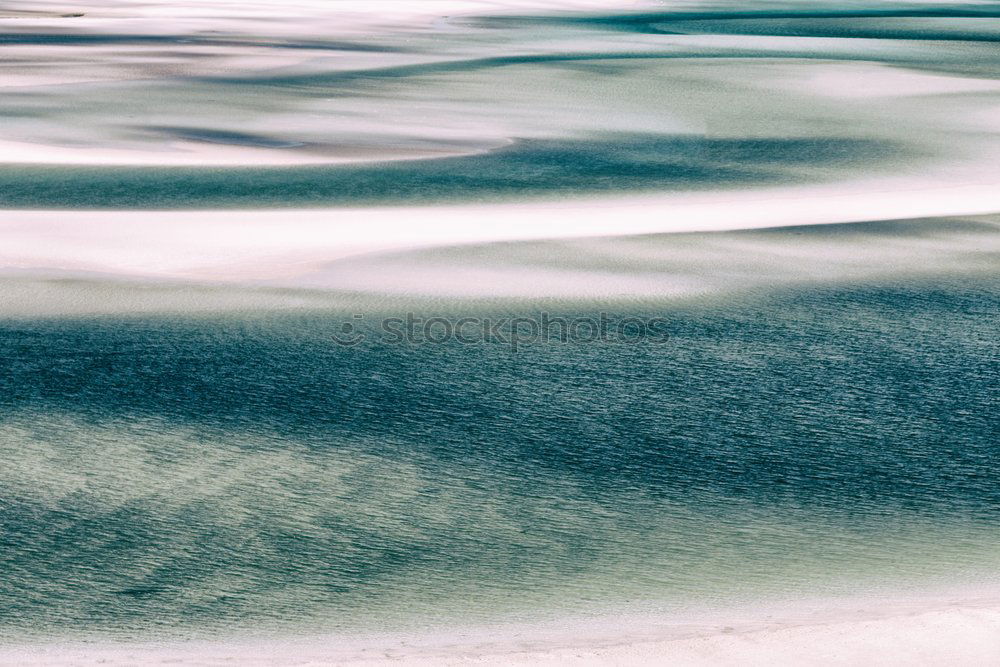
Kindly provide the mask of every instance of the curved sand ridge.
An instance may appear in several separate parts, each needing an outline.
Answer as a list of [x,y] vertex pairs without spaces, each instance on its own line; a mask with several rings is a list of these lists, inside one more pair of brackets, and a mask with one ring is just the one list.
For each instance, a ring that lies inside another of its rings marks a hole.
[[[77,18],[56,17],[68,8],[58,3],[9,8],[23,14],[5,25],[0,159],[3,163],[251,167],[370,162],[476,154],[523,140],[590,140],[602,134],[678,135],[736,140],[805,139],[865,141],[911,165],[957,160],[986,167],[997,162],[997,82],[991,75],[995,18],[986,11],[982,18],[887,4],[857,28],[842,29],[836,6],[821,6],[816,19],[796,8],[742,13],[703,3],[482,1],[364,3],[332,0],[273,5],[215,2],[73,4]],[[743,166],[744,157],[722,155],[721,162]],[[811,179],[809,154],[796,158]],[[857,174],[858,163],[838,168]],[[939,41],[931,51],[918,43]],[[784,118],[779,131],[771,120]]]

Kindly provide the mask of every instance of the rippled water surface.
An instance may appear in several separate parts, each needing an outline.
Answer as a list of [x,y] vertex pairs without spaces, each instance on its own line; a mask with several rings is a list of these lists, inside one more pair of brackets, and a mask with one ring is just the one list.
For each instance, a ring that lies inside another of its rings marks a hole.
[[[361,2],[119,2],[10,2],[0,5],[0,632],[12,638],[228,636],[238,632],[337,633],[630,612],[994,582],[1000,563],[1000,297],[1000,132],[1000,11],[994,3],[393,2],[377,13]],[[662,327],[634,341],[392,343],[381,334],[384,317],[541,317],[659,318]]]
[[3,490],[4,578],[0,596],[9,628],[123,633],[273,624],[328,628],[405,627],[442,621],[575,610],[662,609],[690,603],[991,577],[997,565],[997,284],[942,283],[790,292],[733,306],[663,310],[671,336],[634,344],[549,342],[512,351],[502,343],[392,345],[375,335],[355,348],[331,343],[342,319],[325,315],[231,318],[78,319],[3,325]]

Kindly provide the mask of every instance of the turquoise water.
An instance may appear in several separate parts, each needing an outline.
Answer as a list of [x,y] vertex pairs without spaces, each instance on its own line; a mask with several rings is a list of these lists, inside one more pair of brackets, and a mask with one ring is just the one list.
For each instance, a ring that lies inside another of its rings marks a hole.
[[539,342],[514,352],[502,344],[389,344],[374,334],[354,348],[333,342],[348,314],[331,312],[213,317],[93,318],[7,321],[0,327],[3,468],[0,472],[3,541],[0,610],[6,633],[127,637],[197,635],[266,629],[287,631],[393,629],[622,609],[655,611],[693,604],[990,580],[998,565],[998,295],[996,280],[943,279],[881,286],[812,287],[729,303],[645,310],[668,321],[669,337],[632,344]]
[[[998,9],[994,4],[824,3],[658,3],[647,11],[501,12],[503,2],[407,24],[387,16],[349,19],[323,7],[250,16],[262,6],[197,7],[107,2],[79,17],[0,20],[0,47],[14,54],[0,68],[0,243],[0,634],[4,641],[358,633],[680,609],[994,582],[1000,567],[1000,291],[996,216],[962,219],[961,212],[985,212],[1000,161]],[[629,342],[390,343],[381,334],[382,318],[541,317],[657,318],[662,327]],[[472,204],[511,201],[512,229],[571,215],[597,196],[609,218],[587,228],[609,233],[664,204],[662,235],[630,236],[522,240],[499,229],[492,245],[442,245],[352,256],[359,249],[426,240],[406,226],[426,223],[440,240],[456,217],[438,220],[426,205],[468,204],[468,227],[487,224]],[[794,224],[884,216],[891,194],[907,213],[948,217],[721,233],[668,233],[767,222],[768,205]],[[283,209],[248,214],[247,231],[205,209]],[[382,217],[338,216],[337,207],[383,206]],[[962,186],[980,187],[979,200],[953,203]],[[741,196],[733,224],[719,210]],[[371,230],[347,229],[345,220],[372,220]],[[858,212],[857,201],[876,201],[877,213]]]

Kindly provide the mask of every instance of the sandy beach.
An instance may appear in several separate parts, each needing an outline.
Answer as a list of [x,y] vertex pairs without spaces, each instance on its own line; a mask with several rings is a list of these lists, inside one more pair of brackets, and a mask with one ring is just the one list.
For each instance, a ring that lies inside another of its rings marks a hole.
[[758,666],[781,665],[849,666],[868,664],[899,666],[991,665],[1000,660],[1000,601],[991,587],[902,598],[822,600],[660,617],[614,618],[443,631],[437,633],[355,638],[210,641],[169,644],[72,644],[0,648],[0,663],[40,667],[46,665],[126,665],[131,664],[178,665],[317,665],[430,667],[436,665],[526,666],[659,665],[690,667],[736,664]]

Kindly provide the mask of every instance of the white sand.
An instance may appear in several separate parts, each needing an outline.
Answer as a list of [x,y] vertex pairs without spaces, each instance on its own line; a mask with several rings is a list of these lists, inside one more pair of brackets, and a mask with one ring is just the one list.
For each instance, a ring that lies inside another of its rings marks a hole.
[[447,157],[471,154],[473,150],[457,151],[408,149],[404,147],[393,147],[362,149],[343,148],[338,151],[327,147],[322,150],[282,150],[178,140],[164,143],[164,149],[156,151],[137,151],[124,149],[53,146],[23,142],[0,141],[0,153],[4,161],[14,164],[49,164],[95,166],[189,166],[244,167],[248,164],[275,166],[325,165],[367,163],[377,160],[395,161]]
[[967,591],[951,595],[923,596],[905,600],[870,599],[800,602],[793,605],[658,618],[592,620],[540,626],[510,626],[423,636],[278,640],[250,640],[141,645],[63,644],[0,648],[0,663],[24,665],[125,665],[148,664],[201,665],[482,665],[665,665],[688,666],[742,665],[778,666],[843,665],[955,666],[1000,664],[1000,596]]
[[[383,24],[396,20],[412,21],[416,17],[451,15],[467,13],[486,14],[533,11],[574,11],[619,8],[636,8],[656,6],[656,0],[419,0],[380,0],[376,3],[366,0],[286,0],[280,4],[285,14],[291,16],[327,16],[335,13],[339,16],[368,17],[366,22]],[[243,0],[182,0],[166,3],[150,3],[143,0],[115,0],[100,2],[89,0],[23,0],[4,4],[0,18],[50,18],[56,20],[67,14],[83,14],[82,18],[105,17],[141,17],[174,18],[234,16],[242,18],[263,16],[272,19],[276,10],[273,0],[250,2]]]
[[[281,166],[413,159],[473,153],[510,142],[506,136],[488,138],[486,129],[478,127],[472,142],[449,143],[456,121],[441,117],[430,123],[379,122],[382,104],[359,114],[316,97],[272,87],[263,105],[255,93],[224,88],[209,94],[197,80],[215,77],[255,77],[268,73],[334,72],[467,58],[470,54],[445,39],[434,44],[440,53],[411,43],[414,37],[450,30],[443,23],[468,15],[606,9],[623,10],[657,5],[651,0],[297,0],[286,1],[187,0],[153,3],[136,0],[32,0],[0,6],[0,29],[19,35],[46,34],[97,38],[133,35],[166,39],[170,49],[157,42],[17,43],[7,44],[0,67],[0,89],[16,103],[20,95],[38,95],[60,112],[31,118],[13,113],[18,120],[0,124],[0,164],[199,166]],[[167,126],[261,134],[279,145],[255,146],[224,138],[217,140],[172,135]],[[322,45],[344,42],[376,47],[372,52],[331,49]],[[300,43],[297,49],[275,49],[271,44]],[[402,48],[400,53],[378,51],[378,45]]]
[[751,191],[524,204],[293,210],[132,212],[0,211],[0,271],[83,271],[130,278],[247,283],[278,281],[286,288],[333,261],[362,254],[417,248],[507,241],[709,231],[991,213],[1000,211],[1000,190],[989,184],[884,180],[867,183]]

